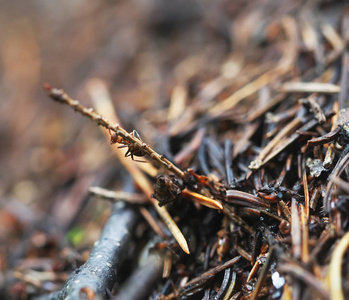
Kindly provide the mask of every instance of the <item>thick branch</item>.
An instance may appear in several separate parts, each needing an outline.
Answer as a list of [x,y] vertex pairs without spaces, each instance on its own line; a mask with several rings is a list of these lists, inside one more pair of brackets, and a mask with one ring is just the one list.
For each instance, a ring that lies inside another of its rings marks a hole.
[[135,211],[121,202],[117,202],[114,206],[112,213],[103,229],[99,239],[95,244],[89,258],[86,263],[74,271],[68,278],[62,290],[59,292],[37,298],[42,300],[73,299],[79,299],[84,296],[88,298],[87,294],[96,296],[95,299],[106,299],[108,290],[110,291],[115,283],[120,272],[122,272],[120,267],[127,257],[129,252],[130,244],[132,237],[132,231],[134,230],[139,218]]

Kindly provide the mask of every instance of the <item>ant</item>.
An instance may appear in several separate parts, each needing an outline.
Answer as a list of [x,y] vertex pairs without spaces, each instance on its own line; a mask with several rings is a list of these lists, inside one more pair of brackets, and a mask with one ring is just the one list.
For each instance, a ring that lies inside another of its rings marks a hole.
[[[110,141],[111,145],[116,143],[123,144],[117,148],[121,148],[128,147],[128,149],[126,153],[125,152],[125,157],[126,157],[130,156],[133,161],[140,162],[145,162],[147,161],[136,160],[135,161],[134,156],[139,156],[137,157],[145,156],[146,152],[138,146],[128,141],[127,141],[115,132],[111,133],[110,129],[109,128],[109,132],[111,136]],[[142,142],[142,140],[140,137],[139,133],[135,130],[134,130],[129,134],[132,136],[138,139]]]

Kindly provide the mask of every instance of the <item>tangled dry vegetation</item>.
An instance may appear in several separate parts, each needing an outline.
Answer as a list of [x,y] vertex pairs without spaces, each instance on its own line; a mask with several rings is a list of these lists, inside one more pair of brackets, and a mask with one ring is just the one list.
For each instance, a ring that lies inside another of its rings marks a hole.
[[[24,288],[35,287],[32,293],[39,299],[225,299],[345,299],[349,297],[349,256],[349,205],[348,192],[349,138],[348,85],[349,55],[348,48],[349,8],[340,2],[320,1],[301,3],[294,1],[260,1],[260,7],[248,2],[244,7],[223,1],[220,10],[208,10],[188,4],[185,14],[183,8],[155,6],[164,15],[147,23],[151,29],[153,42],[161,45],[164,33],[172,32],[175,42],[162,47],[161,59],[175,67],[164,73],[168,90],[161,89],[153,82],[144,83],[138,99],[138,113],[129,113],[129,119],[115,111],[112,80],[96,76],[86,82],[84,96],[92,101],[93,110],[82,96],[74,100],[69,91],[45,85],[49,98],[66,105],[98,124],[126,172],[110,179],[110,171],[96,187],[89,183],[81,185],[88,198],[103,198],[113,202],[113,209],[87,260],[75,252],[74,257],[66,255],[60,265],[49,271],[35,270],[27,265],[16,270],[15,276],[24,283]],[[185,43],[209,30],[211,39],[224,41],[205,51],[192,53],[184,47],[179,49],[187,55],[178,62],[173,64],[175,50],[170,47],[179,42]],[[56,291],[47,295],[49,282],[55,282]],[[182,27],[187,23],[194,26],[185,34]],[[162,67],[148,65],[145,72],[150,72]],[[155,98],[167,100],[158,105],[153,102]],[[111,190],[107,186],[114,186],[119,182],[119,188]],[[159,63],[154,57],[149,62]]]

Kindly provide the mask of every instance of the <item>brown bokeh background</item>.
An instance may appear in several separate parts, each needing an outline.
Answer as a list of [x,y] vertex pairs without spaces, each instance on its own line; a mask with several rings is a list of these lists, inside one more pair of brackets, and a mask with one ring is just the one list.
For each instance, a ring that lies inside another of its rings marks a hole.
[[[61,247],[70,241],[63,239],[66,233],[75,228],[83,235],[77,246],[89,248],[98,237],[102,225],[108,216],[110,203],[86,200],[87,190],[90,185],[102,185],[121,189],[125,172],[117,161],[102,133],[94,124],[69,109],[51,101],[41,87],[46,82],[63,89],[87,106],[92,105],[85,86],[92,77],[102,79],[107,85],[120,118],[126,129],[141,128],[142,135],[147,134],[147,142],[154,142],[153,137],[157,135],[154,126],[163,125],[165,120],[162,112],[167,106],[173,86],[182,80],[181,62],[192,59],[197,69],[195,83],[219,73],[221,63],[229,52],[231,45],[230,23],[228,17],[229,9],[225,12],[224,7],[229,5],[223,1],[214,4],[209,1],[197,2],[177,1],[165,3],[161,1],[51,1],[36,0],[32,1],[0,1],[0,166],[0,268],[3,273],[0,277],[1,294],[5,297],[25,298],[32,292],[13,270],[33,268],[52,270],[54,265],[60,265]],[[247,1],[238,1],[231,8],[232,15],[240,3]],[[57,286],[43,287],[44,292],[54,290]],[[42,258],[49,262],[50,267],[43,267]],[[206,63],[198,66],[196,59],[200,59]]]

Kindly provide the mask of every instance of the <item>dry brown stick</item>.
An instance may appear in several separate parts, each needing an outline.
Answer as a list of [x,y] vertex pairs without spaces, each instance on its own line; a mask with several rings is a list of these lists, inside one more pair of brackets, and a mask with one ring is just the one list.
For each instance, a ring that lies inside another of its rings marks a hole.
[[126,141],[133,145],[138,149],[142,149],[144,152],[164,166],[168,170],[172,172],[179,177],[183,179],[185,178],[185,173],[168,160],[162,155],[159,154],[148,145],[140,140],[129,133],[123,128],[118,124],[113,124],[108,120],[97,113],[91,108],[87,108],[81,104],[77,100],[73,100],[70,96],[61,89],[53,88],[48,84],[43,85],[47,91],[48,95],[54,100],[58,102],[66,104],[71,107],[76,111],[83,115],[88,117],[97,123],[97,124],[115,132],[115,133],[121,137]]

